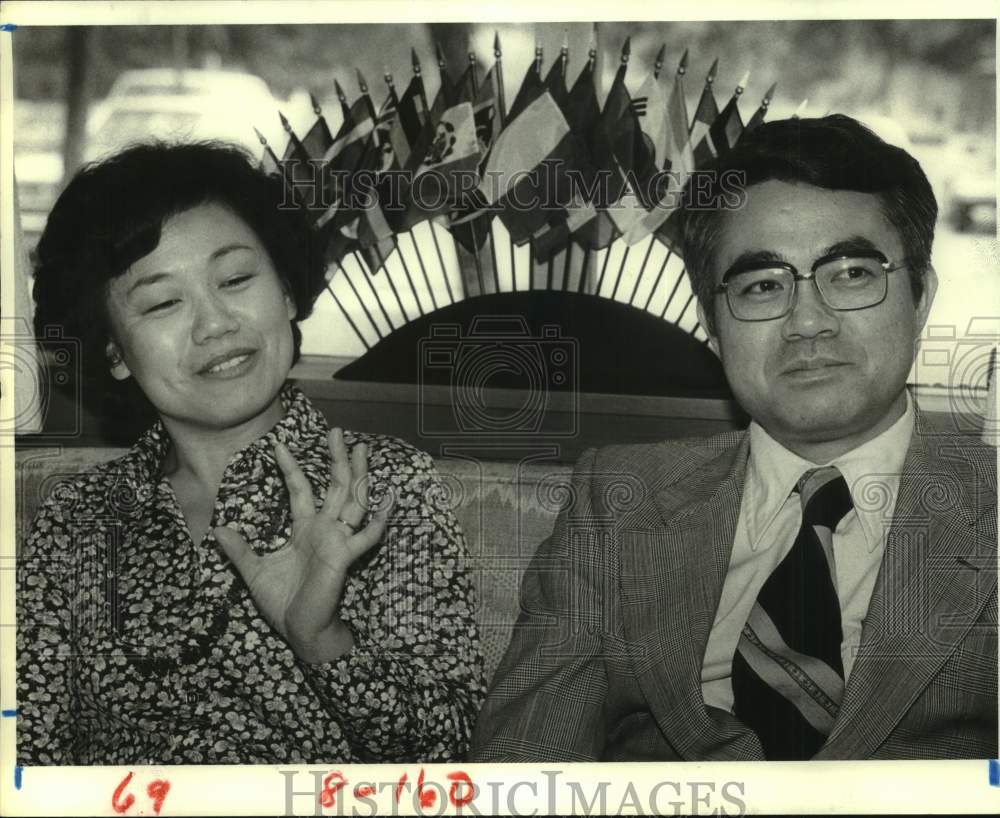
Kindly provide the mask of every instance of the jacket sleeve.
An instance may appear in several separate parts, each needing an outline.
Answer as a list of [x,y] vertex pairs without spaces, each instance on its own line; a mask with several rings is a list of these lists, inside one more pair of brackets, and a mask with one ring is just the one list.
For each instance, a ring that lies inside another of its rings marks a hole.
[[495,677],[475,730],[471,757],[473,761],[591,761],[601,757],[604,744],[603,708],[608,688],[604,644],[614,627],[614,595],[607,588],[616,583],[617,569],[612,522],[594,512],[596,451],[590,449],[575,465],[569,500],[560,513],[550,538],[539,547],[522,580],[520,599],[521,609],[510,644]]
[[485,692],[485,686],[466,542],[449,504],[449,497],[427,454],[394,440],[382,467],[372,473],[375,482],[393,491],[394,508],[383,541],[346,586],[340,614],[354,633],[355,648],[334,662],[304,666],[307,677],[333,718],[339,722],[359,760],[443,762],[458,759],[467,751],[473,723]]
[[77,763],[74,750],[75,716],[72,664],[73,600],[72,584],[74,563],[73,531],[61,512],[53,494],[41,505],[16,562],[16,658],[17,680],[16,757],[18,765],[69,765]]

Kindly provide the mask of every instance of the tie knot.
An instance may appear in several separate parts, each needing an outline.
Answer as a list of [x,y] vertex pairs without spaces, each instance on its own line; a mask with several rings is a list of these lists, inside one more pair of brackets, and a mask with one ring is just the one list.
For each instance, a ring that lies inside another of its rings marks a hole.
[[812,525],[821,525],[833,532],[841,520],[854,506],[845,480],[836,467],[829,466],[808,471],[799,480],[797,486],[800,496],[802,507],[803,522]]

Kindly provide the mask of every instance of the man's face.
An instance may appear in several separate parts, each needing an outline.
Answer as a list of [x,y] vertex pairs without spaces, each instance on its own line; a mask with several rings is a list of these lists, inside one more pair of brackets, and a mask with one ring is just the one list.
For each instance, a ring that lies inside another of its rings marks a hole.
[[[734,319],[723,294],[715,297],[715,332],[710,341],[721,359],[732,390],[744,409],[778,441],[806,458],[821,462],[859,445],[889,427],[905,410],[905,383],[913,361],[915,342],[923,327],[936,287],[936,275],[929,269],[922,297],[915,304],[906,268],[888,274],[886,300],[875,306],[857,311],[837,311],[825,306],[813,281],[797,281],[792,312],[780,318],[755,323]],[[749,187],[746,206],[726,214],[715,256],[714,274],[717,285],[733,263],[751,253],[768,253],[807,274],[815,261],[843,242],[865,241],[883,253],[894,266],[905,256],[897,231],[886,221],[876,196],[852,191],[836,191],[772,180]]]

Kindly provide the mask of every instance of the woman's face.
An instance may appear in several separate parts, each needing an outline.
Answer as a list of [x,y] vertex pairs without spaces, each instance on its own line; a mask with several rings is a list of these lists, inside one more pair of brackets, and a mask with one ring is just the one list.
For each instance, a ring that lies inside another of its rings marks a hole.
[[280,418],[279,391],[292,365],[293,339],[290,322],[296,307],[284,288],[266,250],[250,227],[223,204],[205,203],[168,219],[162,228],[160,242],[153,252],[135,262],[124,274],[109,283],[108,306],[114,341],[109,346],[114,378],[133,377],[171,430],[181,426],[218,429],[231,428],[263,416],[267,427]]

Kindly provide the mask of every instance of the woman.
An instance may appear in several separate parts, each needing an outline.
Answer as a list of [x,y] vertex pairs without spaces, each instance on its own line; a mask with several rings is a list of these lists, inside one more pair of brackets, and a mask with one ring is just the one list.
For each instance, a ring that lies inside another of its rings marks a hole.
[[77,475],[52,492],[39,511],[18,563],[18,764],[246,763],[450,760],[463,753],[484,689],[464,540],[428,456],[393,438],[331,429],[300,391],[285,383],[302,338],[296,322],[307,316],[325,270],[303,213],[278,207],[284,193],[280,179],[262,175],[239,150],[216,144],[134,147],[77,175],[57,202],[37,249],[35,292],[38,337],[50,326],[80,341],[87,400],[96,405],[106,388],[120,407],[144,400],[159,418],[124,457]]

